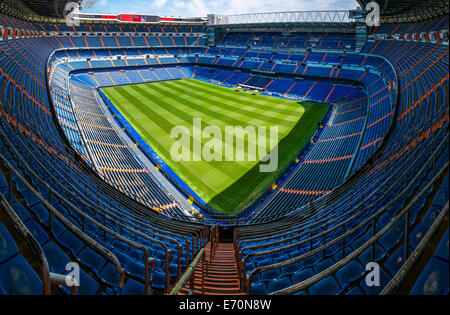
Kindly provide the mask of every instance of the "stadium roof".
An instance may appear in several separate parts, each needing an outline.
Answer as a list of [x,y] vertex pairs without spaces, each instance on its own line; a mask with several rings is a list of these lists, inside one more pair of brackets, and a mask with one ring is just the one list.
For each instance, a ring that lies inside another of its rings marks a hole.
[[[381,23],[396,22],[408,22],[417,21],[435,18],[440,16],[447,15],[448,13],[449,0],[375,0],[380,5],[381,15]],[[374,1],[374,0],[357,0],[360,5],[364,8],[366,7],[367,3]]]
[[82,0],[22,0],[23,3],[30,9],[38,15],[46,17],[55,18],[64,18],[64,10],[67,3],[72,2],[77,2],[81,4]]
[[81,4],[82,0],[0,0],[0,12],[20,19],[27,20],[41,21],[48,20],[60,20],[64,18],[65,12],[65,7],[67,3],[72,2],[77,2]]

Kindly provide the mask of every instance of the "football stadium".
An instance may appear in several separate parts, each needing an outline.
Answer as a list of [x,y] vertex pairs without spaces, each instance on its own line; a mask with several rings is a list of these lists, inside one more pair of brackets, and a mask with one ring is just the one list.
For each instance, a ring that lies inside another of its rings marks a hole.
[[[95,1],[69,0],[0,0],[0,295],[139,295],[206,296],[262,296],[289,295],[449,295],[449,0],[350,0],[352,9],[339,7],[340,1],[331,1],[329,9],[233,14],[225,8],[196,16],[180,9],[179,16],[154,14],[130,4],[130,12],[95,12]],[[127,1],[109,0],[102,4],[115,2],[127,5]]]

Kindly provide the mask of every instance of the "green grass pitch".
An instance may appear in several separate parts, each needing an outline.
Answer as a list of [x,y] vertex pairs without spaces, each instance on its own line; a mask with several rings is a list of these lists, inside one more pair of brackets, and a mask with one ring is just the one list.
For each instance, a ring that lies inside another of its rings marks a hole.
[[[328,105],[288,100],[228,88],[196,80],[188,79],[107,88],[101,89],[125,118],[142,137],[178,175],[192,189],[217,212],[225,214],[235,214],[246,208],[267,188],[292,161],[300,150],[309,140],[328,111]],[[202,128],[209,126],[219,126],[223,132],[226,126],[255,126],[266,126],[269,131],[271,126],[278,126],[279,134],[279,162],[277,171],[272,173],[260,173],[259,168],[260,161],[231,162],[207,161],[174,162],[170,154],[171,147],[177,140],[170,137],[171,130],[176,126],[184,126],[192,130],[194,118],[202,118]]]

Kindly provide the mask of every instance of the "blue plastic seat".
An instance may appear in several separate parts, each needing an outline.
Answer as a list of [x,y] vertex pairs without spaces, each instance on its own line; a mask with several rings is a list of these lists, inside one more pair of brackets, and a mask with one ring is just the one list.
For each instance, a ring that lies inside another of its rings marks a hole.
[[404,221],[403,219],[398,221],[393,225],[391,229],[386,232],[379,240],[378,243],[387,251],[388,251],[398,242],[403,238],[403,236],[405,228],[405,219]]
[[43,205],[39,203],[30,207],[30,208],[35,215],[36,215],[40,222],[46,226],[48,226],[49,219],[49,215],[48,211]]
[[409,211],[410,221],[411,224],[415,223],[416,220],[419,213],[421,212],[425,205],[428,195],[425,194],[413,205]]
[[292,285],[291,281],[286,277],[278,279],[277,279],[268,283],[268,289],[269,293],[272,293],[289,287]]
[[[145,268],[144,264],[135,261],[131,259],[128,259],[124,267],[125,271],[130,275],[139,279],[143,282],[145,281]],[[150,264],[148,268],[151,268]]]
[[99,275],[101,271],[106,263],[105,258],[104,258],[99,254],[89,247],[85,247],[79,254],[78,258],[82,264],[86,266],[93,272],[94,272],[100,277]]
[[81,249],[85,247],[84,243],[71,232],[67,231],[59,237],[58,241],[68,250],[75,256],[79,253]]
[[168,268],[170,276],[174,278],[178,278],[178,264],[171,263]]
[[299,263],[295,263],[288,265],[282,268],[281,269],[281,273],[284,275],[291,275],[301,270],[301,267]]
[[120,283],[120,275],[117,271],[115,266],[111,263],[107,263],[106,265],[101,272],[100,276],[101,280],[102,280],[108,284],[115,287],[119,287]]
[[123,289],[121,294],[124,295],[144,295],[145,293],[145,285],[132,279],[129,279],[125,285]]
[[449,231],[448,229],[444,236],[440,242],[435,254],[438,257],[444,260],[449,261]]
[[186,267],[186,259],[187,258],[183,257],[181,258],[180,259],[180,263],[182,268]]
[[12,205],[11,206],[14,211],[24,223],[31,219],[31,215],[29,213],[24,207],[21,203],[18,202],[14,196],[13,197]]
[[266,260],[268,259],[256,262],[257,267],[261,267],[266,266],[273,264],[271,260]]
[[436,258],[432,258],[425,268],[416,282],[410,294],[415,295],[442,295],[449,291],[449,264]]
[[358,259],[364,267],[365,266],[369,263],[372,262],[377,262],[383,255],[385,251],[376,243],[375,244],[375,257],[372,258],[372,246],[368,247],[358,258]]
[[251,272],[254,268],[255,270],[255,263],[253,262],[248,262],[245,264],[245,268],[246,272]]
[[445,180],[441,186],[433,201],[433,206],[434,206],[440,209],[444,208],[449,199],[448,190],[448,177],[449,179],[448,175]]
[[328,258],[326,259],[314,266],[314,269],[316,273],[319,273],[327,269],[333,265],[335,264],[331,258]]
[[314,265],[318,263],[319,259],[316,254],[315,256],[311,256],[301,261],[300,262],[301,265],[305,267],[314,267]]
[[140,262],[144,261],[144,254],[142,250],[139,250],[135,248],[131,248],[128,253],[128,256],[133,259]]
[[312,277],[314,274],[312,270],[313,269],[305,269],[292,275],[292,280],[293,284],[299,283],[304,281]]
[[27,261],[20,255],[19,255],[0,266],[0,285],[8,295],[41,295],[43,292],[43,285],[39,277]]
[[277,269],[273,269],[275,270],[270,270],[262,272],[261,275],[261,279],[264,281],[271,281],[275,279],[280,276],[280,271]]
[[393,276],[396,274],[403,265],[405,261],[404,246],[405,245],[402,245],[390,256],[384,264],[385,269]]
[[265,284],[260,282],[256,282],[258,283],[252,283],[251,286],[250,291],[250,295],[267,295],[267,289]]
[[118,249],[122,251],[123,252],[128,252],[130,248],[130,246],[116,239],[114,239],[111,244],[113,247]]
[[116,257],[118,259],[122,266],[122,268],[126,268],[125,267],[130,259],[130,257],[129,257],[120,251],[116,249],[113,249],[112,252]]
[[18,249],[15,242],[9,232],[4,225],[0,221],[0,265],[18,254]]
[[312,295],[335,295],[340,291],[340,287],[339,285],[333,277],[328,277],[320,281],[308,289],[309,293]]
[[410,231],[409,243],[412,249],[415,249],[421,241],[425,235],[427,231],[428,228],[426,224],[422,224],[421,222],[411,233]]
[[164,290],[165,286],[165,274],[162,272],[158,271],[154,271],[152,275],[151,283],[151,287],[154,288],[161,290]]
[[68,211],[67,210],[64,206],[59,203],[55,203],[57,202],[55,200],[52,204],[57,211],[62,215],[65,217],[68,217],[69,215]]
[[380,228],[384,228],[387,224],[391,222],[391,221],[397,214],[402,208],[403,204],[403,200],[401,199],[399,200],[398,200],[388,207],[387,208],[377,221],[377,225],[378,224]]
[[47,259],[49,266],[50,270],[55,273],[62,274],[64,273],[66,268],[67,264],[71,262],[71,260],[65,253],[62,249],[53,242],[48,242],[44,247],[43,245],[43,250]]
[[342,287],[346,288],[351,283],[357,280],[363,274],[364,270],[361,265],[357,260],[354,260],[347,264],[338,271],[335,273],[336,278],[341,286]]
[[355,250],[359,248],[363,245],[368,241],[370,240],[370,232],[365,232],[365,233],[356,238],[352,241],[351,242],[351,247],[354,251]]
[[58,219],[54,218],[53,217],[51,227],[51,231],[54,237],[57,238],[63,234],[67,229],[64,226]]
[[48,243],[49,238],[47,234],[36,221],[32,220],[29,221],[25,223],[25,224],[28,229],[38,242],[42,247],[47,241]]
[[[21,192],[27,206],[31,208],[32,207],[40,203],[39,199],[29,190],[24,191],[26,192]],[[21,189],[18,190],[21,191]]]

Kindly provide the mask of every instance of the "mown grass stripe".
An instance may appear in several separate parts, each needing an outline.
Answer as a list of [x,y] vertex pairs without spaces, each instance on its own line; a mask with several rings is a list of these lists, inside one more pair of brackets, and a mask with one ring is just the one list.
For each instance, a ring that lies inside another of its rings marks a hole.
[[[167,102],[153,94],[147,90],[145,91],[143,90],[142,94],[147,96],[149,100],[153,98],[155,99],[159,99],[159,105],[165,105],[160,107],[170,112],[177,117],[181,119],[186,123],[185,126],[191,127],[194,118],[198,118],[199,117],[192,116],[184,111],[180,110],[175,107],[173,102]],[[195,107],[197,105],[192,102],[184,102],[178,98],[179,105],[183,104],[188,107],[191,106]],[[244,148],[247,148],[249,144],[252,145],[256,145],[256,143],[251,142],[250,143],[246,137],[244,140]],[[214,161],[210,163],[217,168],[224,164],[220,162],[214,162]],[[209,124],[208,125],[207,120],[202,120],[202,127],[213,126]],[[221,125],[226,126],[230,125],[228,121],[223,120]],[[208,139],[202,139],[201,143],[204,145],[210,140]],[[165,96],[169,95],[163,91],[159,94]],[[269,135],[267,133],[266,142],[269,143]],[[134,87],[133,89],[141,90],[141,87]],[[245,122],[240,122],[240,126],[244,126]],[[233,150],[233,148],[226,147],[226,150]],[[194,140],[191,133],[191,144]],[[169,135],[171,130],[165,130]],[[285,133],[280,136],[284,137]],[[177,101],[172,98],[171,100]]]
[[[248,125],[248,120],[257,118],[262,123],[270,123],[274,125],[287,127],[293,124],[282,119],[274,119],[273,117],[258,113],[257,111],[249,111],[242,108],[246,104],[241,103],[242,107],[230,103],[237,103],[230,99],[224,99],[227,104],[220,104],[215,101],[211,102],[211,98],[201,94],[192,89],[183,89],[176,86],[170,87],[166,87],[164,93],[163,88],[154,86],[154,90],[159,91],[166,96],[172,95],[174,90],[184,94],[184,98],[174,96],[173,99],[178,100],[182,105],[184,101],[190,106],[197,110],[201,111],[207,114],[211,117],[217,117],[219,112],[223,118],[223,121],[235,126],[244,126]],[[207,103],[210,102],[210,108],[206,108],[197,104],[199,101]],[[185,98],[186,95],[197,99],[197,102],[192,102]],[[246,120],[234,118],[230,114],[234,115],[239,114]],[[222,111],[226,111],[226,114],[222,112],[214,111],[214,109]]]
[[[228,88],[217,86],[210,84],[215,88],[206,88],[194,87],[196,86],[191,84],[193,80],[182,80],[183,84],[190,85],[194,91],[202,91],[209,94],[211,90],[219,92],[215,97],[225,100],[235,101],[236,105],[244,105],[244,106],[256,109],[259,111],[263,110],[266,112],[280,113],[286,116],[292,116],[298,113],[299,102],[291,100],[283,100],[279,98],[274,98],[266,101],[267,96],[257,95],[252,95],[243,91],[235,92],[221,93],[225,90],[229,90]],[[253,102],[248,102],[250,96],[256,98],[251,101]],[[289,109],[279,108],[287,105]],[[259,102],[258,98],[262,98]],[[224,94],[226,94],[232,97],[229,97]],[[239,102],[240,99],[243,102]]]
[[[173,162],[170,157],[170,150],[161,144],[161,140],[154,137],[147,131],[145,127],[134,118],[135,114],[131,114],[132,110],[123,105],[131,101],[132,106],[139,112],[145,115],[163,131],[166,133],[166,137],[175,126],[170,122],[162,117],[156,112],[142,104],[138,99],[128,92],[129,88],[123,86],[117,88],[112,97],[107,90],[106,93],[115,104],[122,104],[117,106],[120,112],[130,121],[140,134],[150,142],[152,147],[163,157],[167,164],[171,165]],[[246,168],[237,163],[230,163],[228,166],[221,162],[210,162],[209,166],[213,168],[223,176],[231,179],[228,174],[229,174],[230,168],[235,172],[245,172]],[[178,168],[182,167],[185,173],[188,173],[192,176],[196,176],[186,167],[184,167],[182,163],[177,163]],[[159,101],[164,105],[168,104],[163,100]],[[193,143],[193,138],[191,133],[191,143]],[[144,113],[143,110],[147,111],[148,114]],[[187,178],[186,181],[190,181]],[[208,188],[212,188],[210,185]]]
[[[242,91],[228,97],[224,96],[220,93],[221,89],[211,91],[207,89],[196,88],[193,92],[198,95],[207,95],[214,94],[215,102],[226,102],[230,106],[229,110],[237,111],[246,116],[255,116],[254,113],[260,115],[254,119],[267,120],[272,122],[275,124],[282,125],[291,122],[296,122],[305,109],[299,102],[294,101],[290,101],[273,98],[269,101],[267,100],[258,102],[256,99],[262,97],[265,99],[268,96],[255,95],[251,92],[246,92]],[[288,110],[281,108],[287,102],[295,105]],[[253,97],[250,103],[249,100],[249,96]]]
[[[166,162],[170,167],[174,164],[170,158],[170,152],[162,145],[160,140],[154,137],[134,118],[135,114],[131,114],[132,110],[130,110],[129,106],[122,106],[128,103],[133,106],[134,109],[141,113],[142,113],[142,103],[135,97],[128,92],[129,87],[121,86],[112,91],[112,96],[107,89],[105,92],[115,104],[122,104],[118,108],[121,112],[133,125],[141,135],[151,143],[151,145]],[[194,189],[198,186],[198,183],[192,182],[190,178],[199,178],[203,184],[200,188],[203,190],[208,190],[208,195],[212,197],[203,196],[202,192],[198,194],[208,202],[210,198],[215,197],[221,192],[204,181],[188,167],[187,167],[181,163],[175,163],[177,164],[175,168],[182,169],[182,174],[186,174],[189,176],[179,176]],[[213,162],[209,163],[209,168],[214,168],[215,172],[210,169],[202,171],[207,179],[207,172],[214,178],[220,176],[233,180],[233,178],[229,177],[229,173],[241,172],[245,172],[246,169],[235,163],[230,163]],[[153,123],[156,123],[161,130],[169,134],[171,133],[164,127],[167,125],[173,126],[174,125],[164,119],[154,111],[150,109],[147,109],[150,115],[146,114]],[[161,101],[159,102],[165,105],[165,102]],[[191,138],[191,144],[193,139]]]

